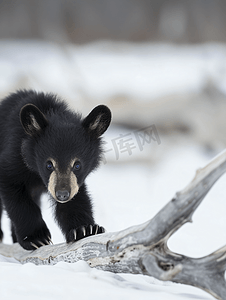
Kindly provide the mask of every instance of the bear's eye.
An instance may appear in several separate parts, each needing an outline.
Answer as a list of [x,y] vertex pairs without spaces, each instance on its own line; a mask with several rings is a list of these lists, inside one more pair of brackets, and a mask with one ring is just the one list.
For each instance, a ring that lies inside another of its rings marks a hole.
[[47,161],[46,166],[47,169],[51,171],[54,169],[53,165],[51,161]]
[[78,161],[76,161],[73,167],[74,170],[76,171],[80,170],[81,166],[81,163]]

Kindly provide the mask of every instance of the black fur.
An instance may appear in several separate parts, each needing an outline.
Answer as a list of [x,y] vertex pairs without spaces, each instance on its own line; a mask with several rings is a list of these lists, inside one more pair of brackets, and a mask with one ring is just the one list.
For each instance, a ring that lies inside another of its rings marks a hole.
[[[33,91],[19,91],[10,95],[1,102],[0,107],[0,219],[3,206],[7,212],[12,224],[12,237],[14,242],[19,242],[22,247],[29,250],[49,243],[51,235],[42,217],[40,207],[40,195],[47,190],[48,184],[51,171],[46,168],[46,163],[50,157],[58,161],[62,172],[69,162],[76,157],[81,163],[81,170],[74,171],[79,187],[79,191],[71,200],[65,203],[59,203],[52,197],[54,204],[55,217],[68,243],[89,235],[104,232],[103,228],[95,225],[90,198],[86,190],[85,179],[87,175],[98,167],[102,154],[100,137],[109,126],[111,119],[110,109],[103,105],[98,106],[84,119],[80,115],[69,110],[64,102],[59,100],[52,94],[37,93]],[[4,236],[0,227],[0,240]]]

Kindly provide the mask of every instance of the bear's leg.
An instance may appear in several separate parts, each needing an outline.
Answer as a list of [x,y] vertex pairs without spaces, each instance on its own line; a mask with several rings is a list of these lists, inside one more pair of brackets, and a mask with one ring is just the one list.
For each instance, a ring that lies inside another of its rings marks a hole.
[[51,235],[45,223],[42,218],[40,207],[32,200],[32,196],[28,192],[25,186],[20,186],[16,188],[14,184],[13,190],[11,186],[6,189],[6,186],[2,193],[2,199],[6,210],[10,218],[14,228],[12,233],[13,239],[18,241],[21,246],[25,249],[30,250],[49,244],[51,240]]
[[106,232],[104,228],[96,224],[95,223],[93,216],[92,208],[90,199],[87,193],[84,184],[79,190],[78,194],[71,200],[65,203],[61,203],[57,202],[55,211],[56,219],[62,231],[65,236],[67,242],[73,242],[88,236]]
[[17,238],[15,232],[14,226],[13,225],[11,221],[11,234],[13,242],[13,243],[17,243]]
[[3,211],[2,202],[0,198],[0,243],[3,239],[3,232],[1,228],[1,224],[2,212]]
[[[46,191],[45,190],[42,186],[37,186],[39,187],[35,187],[32,191],[31,196],[32,196],[32,200],[39,206],[40,206],[40,202],[41,194]],[[11,224],[11,234],[13,242],[14,243],[18,242],[17,241],[17,239],[14,227],[12,221]]]
[[40,207],[41,203],[41,195],[46,192],[46,187],[45,189],[44,185],[40,184],[36,186],[31,190],[31,196],[33,201]]

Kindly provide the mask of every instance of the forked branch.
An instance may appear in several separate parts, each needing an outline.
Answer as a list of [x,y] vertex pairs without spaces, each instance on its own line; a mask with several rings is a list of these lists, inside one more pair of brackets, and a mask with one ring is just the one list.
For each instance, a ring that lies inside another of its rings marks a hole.
[[202,289],[209,293],[217,299],[226,300],[226,284],[224,275],[226,268],[226,246],[207,256],[197,259],[174,253],[167,247],[167,242],[171,235],[176,231],[184,224],[191,221],[193,214],[208,192],[213,185],[226,170],[226,151],[224,151],[203,168],[198,170],[194,179],[185,189],[180,192],[176,193],[175,197],[164,207],[160,211],[153,219],[141,225],[132,227],[122,231],[114,233],[107,233],[89,237],[71,244],[63,244],[44,246],[34,251],[27,251],[21,248],[18,244],[10,245],[0,244],[0,254],[14,258],[22,263],[31,262],[37,264],[55,264],[60,261],[75,262],[79,260],[85,260],[92,267],[118,273],[122,272],[126,273],[143,274],[155,277],[161,280],[167,280],[194,286]]

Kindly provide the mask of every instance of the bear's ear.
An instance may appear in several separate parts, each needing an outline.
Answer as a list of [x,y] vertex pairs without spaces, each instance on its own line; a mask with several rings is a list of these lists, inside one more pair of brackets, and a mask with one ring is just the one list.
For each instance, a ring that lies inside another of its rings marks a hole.
[[107,106],[103,105],[98,105],[100,106],[95,107],[83,121],[82,124],[85,129],[94,137],[97,138],[99,137],[106,131],[110,124],[111,120],[111,112],[109,108]]
[[23,106],[20,112],[20,120],[23,127],[26,133],[31,136],[36,136],[40,134],[46,127],[48,124],[48,122],[45,116],[44,115],[35,105],[31,104],[26,104],[28,105]]

